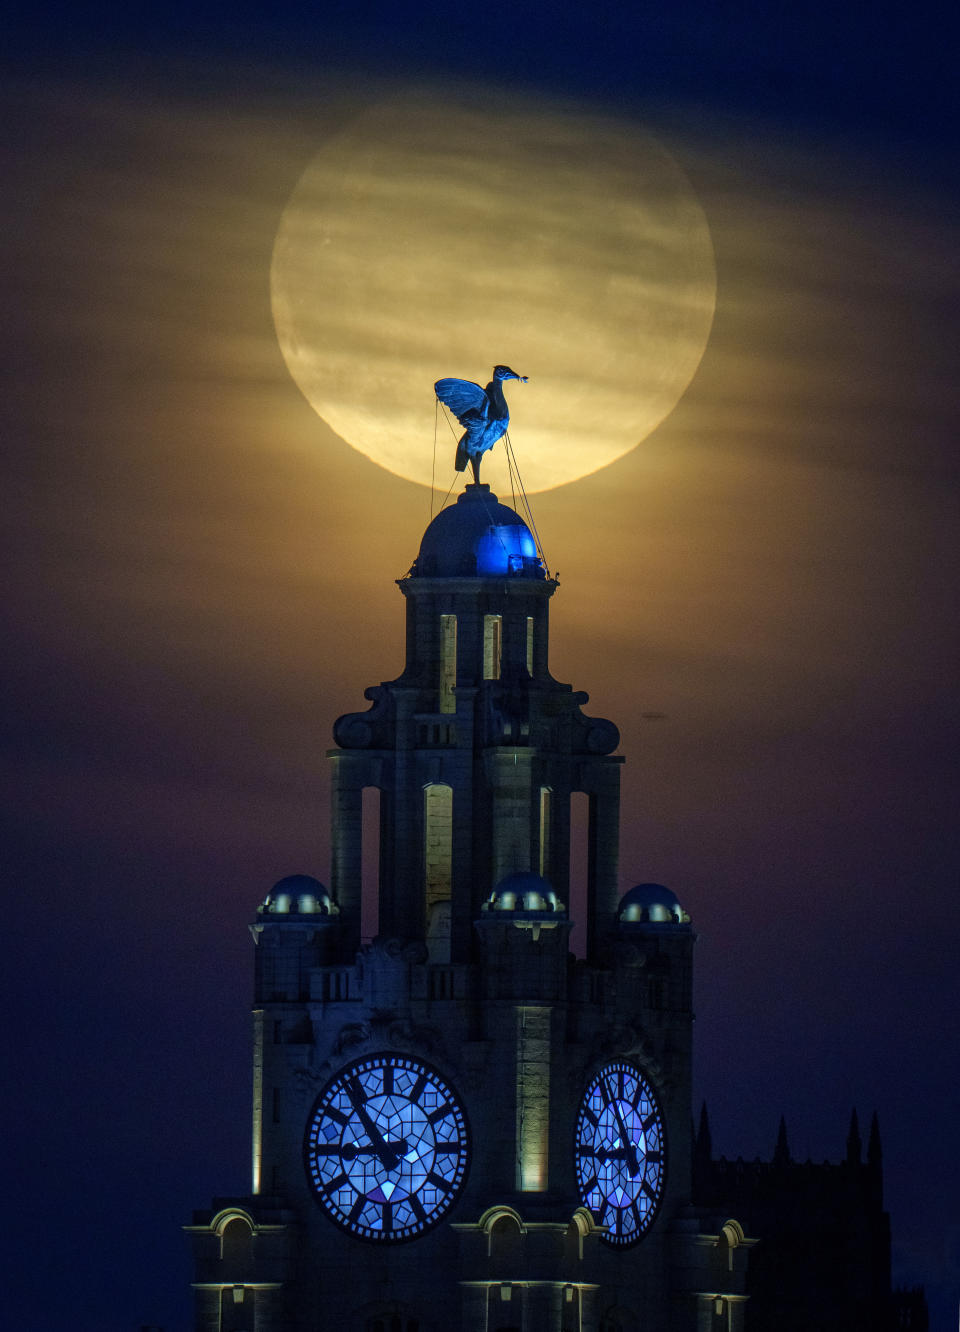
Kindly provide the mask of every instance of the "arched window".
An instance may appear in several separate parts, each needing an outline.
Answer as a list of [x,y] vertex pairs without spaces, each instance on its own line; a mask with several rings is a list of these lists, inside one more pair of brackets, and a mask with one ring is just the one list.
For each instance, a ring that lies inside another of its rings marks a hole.
[[510,1214],[503,1214],[493,1224],[490,1230],[490,1255],[492,1267],[498,1277],[514,1277],[522,1270],[523,1250],[523,1238],[518,1221]]
[[563,1248],[565,1269],[569,1272],[573,1271],[576,1263],[582,1259],[582,1230],[573,1219],[565,1231]]
[[723,1226],[718,1237],[718,1247],[723,1265],[727,1271],[733,1271],[734,1263],[734,1250],[744,1242],[744,1233],[742,1228],[736,1220],[730,1219]]
[[244,1263],[252,1258],[252,1233],[249,1223],[242,1217],[233,1217],[223,1228],[221,1235],[221,1256],[224,1261],[233,1265]]

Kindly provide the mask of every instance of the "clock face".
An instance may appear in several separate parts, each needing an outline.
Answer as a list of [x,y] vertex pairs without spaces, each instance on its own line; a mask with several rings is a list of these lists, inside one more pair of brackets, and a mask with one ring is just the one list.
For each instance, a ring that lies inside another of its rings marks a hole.
[[650,1084],[636,1068],[622,1061],[605,1065],[592,1080],[581,1103],[576,1130],[576,1171],[581,1199],[599,1223],[609,1227],[605,1240],[615,1245],[626,1246],[637,1242],[651,1225],[663,1193],[665,1178],[665,1135],[662,1115]]
[[307,1177],[320,1204],[336,1224],[360,1238],[381,1242],[412,1239],[437,1223],[453,1204],[464,1182],[468,1161],[468,1130],[463,1110],[452,1090],[435,1071],[415,1059],[384,1053],[359,1060],[339,1072],[320,1095],[307,1123],[305,1151]]

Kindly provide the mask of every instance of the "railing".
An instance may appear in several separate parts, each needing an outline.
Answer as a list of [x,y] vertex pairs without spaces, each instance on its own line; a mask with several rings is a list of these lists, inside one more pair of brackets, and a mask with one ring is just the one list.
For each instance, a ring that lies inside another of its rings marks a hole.
[[324,1002],[346,1002],[353,997],[351,993],[353,968],[331,968],[320,968],[319,981],[319,998]]

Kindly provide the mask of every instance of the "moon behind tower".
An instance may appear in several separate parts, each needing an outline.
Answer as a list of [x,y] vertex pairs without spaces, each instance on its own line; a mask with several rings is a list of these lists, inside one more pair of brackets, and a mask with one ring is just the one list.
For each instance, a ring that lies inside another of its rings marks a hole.
[[[531,383],[507,385],[514,445],[525,487],[532,492],[565,484],[615,461],[646,437],[670,412],[691,380],[706,346],[715,304],[716,282],[711,238],[703,211],[682,171],[658,141],[629,123],[500,99],[493,107],[406,96],[379,103],[323,148],[304,171],[283,213],[275,241],[271,274],[272,307],[280,347],[293,378],[316,411],[342,439],[383,467],[417,483],[449,485],[456,436],[441,419],[436,434],[432,381],[446,375],[486,382],[494,362],[510,364]],[[510,490],[502,443],[484,458],[481,476],[503,494]]]

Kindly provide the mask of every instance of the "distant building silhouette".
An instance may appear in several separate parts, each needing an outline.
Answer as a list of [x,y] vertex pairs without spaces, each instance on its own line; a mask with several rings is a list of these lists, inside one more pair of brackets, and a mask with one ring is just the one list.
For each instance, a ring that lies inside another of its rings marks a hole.
[[881,1143],[876,1114],[872,1119],[865,1160],[856,1111],[852,1113],[842,1163],[794,1162],[790,1153],[785,1121],[781,1119],[771,1161],[713,1160],[708,1116],[704,1105],[694,1141],[693,1195],[696,1205],[734,1210],[761,1240],[751,1255],[745,1288],[749,1298],[745,1327],[792,1332],[814,1328],[821,1332],[875,1332],[902,1327],[922,1328],[924,1321],[897,1321],[904,1316],[919,1320],[923,1299],[890,1294],[890,1220],[883,1208]]

